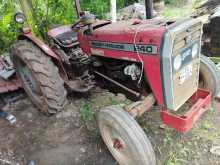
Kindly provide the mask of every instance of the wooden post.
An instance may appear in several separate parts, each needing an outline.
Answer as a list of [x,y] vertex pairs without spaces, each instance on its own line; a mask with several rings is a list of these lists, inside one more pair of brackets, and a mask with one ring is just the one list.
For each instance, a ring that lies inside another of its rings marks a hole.
[[111,0],[111,14],[112,22],[116,22],[117,20],[117,11],[116,0]]
[[33,19],[32,13],[32,9],[30,8],[30,4],[28,3],[31,3],[27,0],[19,0],[22,11],[24,14],[27,20],[28,24],[30,27],[31,29],[31,23]]
[[82,16],[80,15],[81,11],[80,0],[75,0],[75,6],[78,18],[79,18]]

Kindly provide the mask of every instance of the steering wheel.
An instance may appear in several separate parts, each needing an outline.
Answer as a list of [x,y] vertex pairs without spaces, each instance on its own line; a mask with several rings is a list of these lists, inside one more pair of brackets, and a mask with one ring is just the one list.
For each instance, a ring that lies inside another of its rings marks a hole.
[[[72,25],[72,29],[80,28],[83,27],[82,23],[81,23],[81,19],[78,19],[77,22],[74,23],[74,24]],[[80,25],[81,24],[81,25]]]
[[88,12],[82,12],[81,15],[80,19],[75,23],[72,25],[73,30],[74,29],[83,27],[89,25],[93,24],[95,21],[96,20],[95,15],[91,14]]

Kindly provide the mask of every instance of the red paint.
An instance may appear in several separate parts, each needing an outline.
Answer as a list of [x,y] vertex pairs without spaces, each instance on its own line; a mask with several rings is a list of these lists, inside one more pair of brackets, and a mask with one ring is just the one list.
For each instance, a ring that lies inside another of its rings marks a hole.
[[[66,81],[68,80],[68,77],[66,71],[60,58],[59,55],[56,54],[55,51],[42,41],[38,38],[31,32],[30,33],[26,33],[19,36],[18,39],[27,39],[29,40],[37,46],[47,55],[51,57],[53,58],[51,59],[55,59],[54,61],[57,65],[59,68],[59,70],[63,79]],[[49,33],[52,35],[55,35],[54,32]]]
[[155,45],[158,49],[158,53],[155,55],[140,54],[140,58],[136,52],[129,52],[107,49],[96,48],[95,50],[103,52],[103,56],[111,58],[120,59],[131,61],[141,62],[141,58],[143,60],[145,77],[148,81],[159,105],[164,105],[163,93],[161,76],[160,59],[160,50],[163,37],[165,30],[164,22],[160,20],[149,20],[143,21],[132,20],[128,21],[124,21],[110,24],[104,26],[100,26],[107,23],[99,21],[93,26],[94,30],[93,35],[85,35],[84,33],[87,28],[82,28],[78,34],[79,43],[84,52],[90,55],[92,54],[91,51],[93,49],[90,44],[91,41],[100,41],[122,43],[128,43],[133,44],[136,35],[135,44],[144,44]]
[[113,139],[113,146],[114,148],[119,150],[124,148],[122,144],[119,139]]
[[173,128],[182,133],[186,133],[192,128],[195,123],[205,111],[207,111],[209,106],[211,102],[211,93],[208,91],[202,89],[198,89],[198,90],[189,100],[189,102],[193,104],[193,105],[188,112],[181,116],[179,116],[169,112],[168,110],[162,110],[161,113],[161,118],[165,124]]
[[26,33],[19,36],[18,39],[28,39],[38,46],[40,49],[48,55],[51,56],[51,57],[57,59],[55,60],[60,60],[60,57],[56,54],[55,54],[51,48],[46,44],[38,38],[31,32],[30,33]]
[[[162,44],[164,34],[166,30],[165,26],[163,21],[159,20],[152,20],[138,21],[130,20],[132,21],[127,21],[109,24],[109,25],[102,26],[102,22],[97,22],[94,28],[93,35],[86,35],[84,31],[88,28],[82,28],[78,35],[79,42],[81,47],[83,51],[90,55],[96,55],[103,56],[109,58],[120,59],[139,62],[143,61],[144,69],[144,75],[149,83],[159,106],[165,107],[164,103],[162,83],[161,75],[161,61],[160,52]],[[161,111],[161,117],[164,123],[172,127],[178,131],[185,133],[191,129],[193,125],[206,110],[209,105],[211,101],[211,96],[210,92],[203,90],[199,89],[190,99],[193,106],[190,109],[185,115],[181,116],[175,115],[167,110],[165,109]],[[125,43],[134,44],[134,39],[136,35],[135,44],[141,44],[152,45],[157,46],[159,52],[155,55],[145,54],[137,54],[137,52],[129,52],[117,50],[109,49],[97,48],[93,48],[90,44],[91,41],[100,41],[118,43]],[[99,28],[95,29],[97,25]]]
[[49,30],[47,34],[49,34],[47,35],[53,38],[60,34],[64,34],[63,33],[71,31],[72,30],[71,26],[73,25],[66,25],[64,26],[60,26]]
[[7,81],[8,80],[4,80],[0,78],[0,94],[2,93],[11,92],[16,90],[22,87],[21,81],[16,77],[13,77],[13,78]]

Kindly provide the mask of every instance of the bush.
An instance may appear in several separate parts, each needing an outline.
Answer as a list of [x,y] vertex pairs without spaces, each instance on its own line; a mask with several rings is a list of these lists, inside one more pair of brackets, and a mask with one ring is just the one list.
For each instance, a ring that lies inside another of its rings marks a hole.
[[165,1],[165,4],[173,4],[174,5],[178,4],[182,4],[185,3],[183,2],[187,0],[163,0]]
[[17,30],[18,24],[17,26],[13,19],[14,17],[14,12],[13,14],[14,8],[12,1],[8,0],[9,1],[2,1],[2,3],[0,5],[0,53],[8,49],[9,45],[15,40],[17,34]]
[[[48,29],[56,25],[69,24],[73,23],[77,18],[73,0],[33,0],[29,1],[31,9],[34,19],[30,20],[29,18],[29,24],[31,24],[34,33],[45,40],[47,39],[46,33]],[[2,2],[0,5],[0,53],[8,49],[10,44],[15,40],[17,35],[18,29],[18,24],[17,26],[13,19],[15,13],[14,9],[16,5],[14,0],[1,0]],[[110,11],[110,0],[81,0],[81,6],[83,10],[87,10],[92,12],[99,18],[105,18],[105,14]],[[118,8],[121,8],[132,3],[137,0],[117,0]]]

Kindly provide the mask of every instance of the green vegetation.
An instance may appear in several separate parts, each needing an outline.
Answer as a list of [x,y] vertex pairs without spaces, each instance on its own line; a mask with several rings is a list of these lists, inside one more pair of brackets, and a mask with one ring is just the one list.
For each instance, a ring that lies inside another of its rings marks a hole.
[[188,5],[186,6],[180,7],[176,7],[171,5],[167,5],[165,9],[163,15],[168,18],[174,18],[185,17],[189,16],[193,9],[192,7]]
[[[46,33],[49,28],[59,25],[73,23],[77,18],[76,14],[73,0],[32,0],[30,1],[24,2],[28,3],[29,7],[34,19],[28,21],[30,25],[31,23],[33,29],[36,34],[44,39],[47,39]],[[15,40],[18,33],[18,25],[16,25],[13,19],[14,17],[14,13],[19,10],[19,0],[0,0],[0,53],[8,49],[9,45]],[[110,7],[110,0],[82,0],[81,5],[83,10],[88,10],[95,14],[99,18],[103,18],[108,11],[109,13]],[[135,2],[135,0],[117,0],[118,7],[120,8],[125,6],[131,3]]]
[[90,104],[88,103],[84,103],[80,109],[80,116],[82,120],[86,122],[89,121],[94,121],[95,119],[95,112],[93,112]]
[[204,1],[205,0],[191,0],[191,2],[190,4],[189,2],[190,0],[188,0],[188,2],[187,4],[187,0],[184,1],[180,0],[165,0],[166,5],[165,9],[163,13],[164,16],[168,18],[173,18],[188,17],[192,14],[196,7],[197,7],[201,5]]
[[17,26],[13,20],[12,19],[14,15],[14,8],[13,4],[11,0],[0,0],[0,52],[4,51],[9,45],[16,37],[17,31]]
[[[18,33],[18,26],[13,20],[15,12],[21,10],[20,3],[18,2],[22,1],[29,6],[29,12],[25,13],[32,13],[31,19],[28,19],[29,24],[32,26],[34,33],[45,40],[47,40],[47,36],[46,33],[50,28],[58,25],[67,24],[73,23],[77,18],[75,9],[74,4],[74,0],[0,0],[0,53],[8,49],[10,45],[14,42]],[[106,13],[110,11],[110,0],[81,0],[81,6],[83,10],[87,10],[92,12],[99,18],[105,18]],[[192,8],[189,5],[185,7],[177,7],[176,9],[177,4],[183,4],[184,1],[178,0],[164,0],[168,6],[163,14],[168,17],[185,16],[189,14]],[[117,0],[117,5],[118,9],[122,8],[128,5],[138,1],[139,0]],[[193,0],[193,3],[197,3],[202,0]]]

